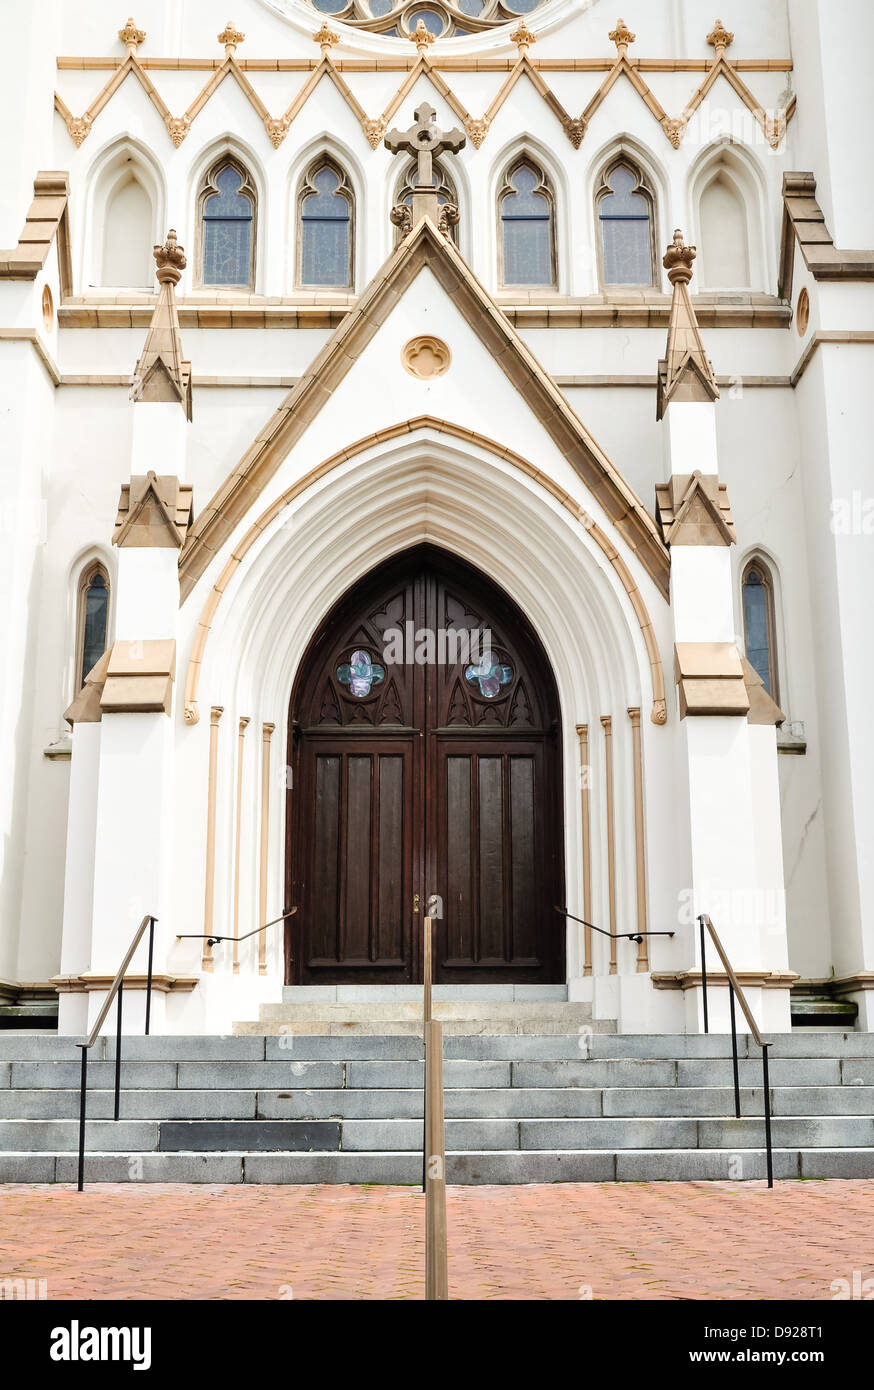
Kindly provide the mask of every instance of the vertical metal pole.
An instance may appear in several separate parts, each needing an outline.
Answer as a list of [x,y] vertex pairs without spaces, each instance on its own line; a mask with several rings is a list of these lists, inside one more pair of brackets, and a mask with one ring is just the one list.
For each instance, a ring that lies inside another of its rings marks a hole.
[[118,1002],[117,1009],[116,1061],[115,1074],[114,1120],[119,1120],[120,1102],[120,1077],[121,1061],[122,1027],[123,978],[119,983],[117,998]]
[[771,1044],[767,1043],[762,1047],[764,1108],[766,1147],[767,1177],[767,1184],[769,1188],[773,1188],[773,1171],[771,1125],[768,1049]]
[[150,1029],[150,1016],[153,970],[153,953],[155,918],[150,917],[149,934],[148,964],[147,979],[147,991],[145,1021],[145,1035],[149,1035]]
[[736,1118],[740,1118],[741,1113],[740,1104],[739,1076],[738,1053],[735,1006],[735,994],[733,985],[729,981],[729,996],[733,1059],[733,1067],[735,1102],[735,1112]]
[[426,1046],[429,1057],[429,1083],[426,1101],[427,1119],[425,1132],[426,1172],[426,1300],[448,1300],[448,1277],[446,1203],[442,1024],[432,1020],[426,1026]]
[[703,916],[699,916],[702,987],[703,1019],[705,1035],[709,1032],[708,1006],[705,940],[705,929]]
[[81,1071],[80,1094],[79,1139],[78,1162],[78,1191],[83,1192],[84,1176],[84,1161],[87,1083],[87,1071],[88,1049],[86,1045],[81,1045]]
[[424,935],[423,968],[424,990],[424,1022],[425,1026],[432,1021],[432,918],[426,915],[424,919]]
[[432,1005],[432,929],[432,919],[426,915],[423,921],[423,977],[424,989],[423,1012],[423,1035],[425,1044],[423,1117],[424,1121],[423,1140],[423,1161],[422,1190],[427,1193],[427,1173],[428,1153],[427,1142],[429,1118],[428,1114],[429,1096],[429,1061],[428,1030],[431,1021]]

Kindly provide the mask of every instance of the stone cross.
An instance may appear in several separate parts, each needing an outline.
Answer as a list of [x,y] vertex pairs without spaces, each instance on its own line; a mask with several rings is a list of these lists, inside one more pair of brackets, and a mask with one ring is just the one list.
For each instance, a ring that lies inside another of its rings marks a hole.
[[412,153],[417,159],[416,179],[413,189],[412,219],[414,223],[427,214],[436,224],[439,214],[437,191],[433,184],[433,160],[445,151],[456,153],[466,145],[466,136],[458,127],[444,133],[436,124],[436,111],[424,101],[414,112],[415,122],[406,132],[394,128],[385,135],[384,144],[393,154]]

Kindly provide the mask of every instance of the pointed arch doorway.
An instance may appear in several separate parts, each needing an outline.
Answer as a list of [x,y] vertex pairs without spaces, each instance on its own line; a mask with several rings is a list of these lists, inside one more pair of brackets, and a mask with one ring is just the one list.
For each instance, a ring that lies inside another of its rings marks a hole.
[[400,984],[422,980],[421,917],[428,894],[439,893],[445,909],[435,937],[435,980],[447,983],[545,983],[565,980],[563,921],[552,908],[564,899],[559,702],[550,663],[536,633],[515,603],[483,573],[437,547],[422,545],[393,557],[349,590],[321,623],[300,665],[290,704],[288,762],[293,774],[287,796],[286,899],[299,910],[286,932],[286,981],[307,984]]

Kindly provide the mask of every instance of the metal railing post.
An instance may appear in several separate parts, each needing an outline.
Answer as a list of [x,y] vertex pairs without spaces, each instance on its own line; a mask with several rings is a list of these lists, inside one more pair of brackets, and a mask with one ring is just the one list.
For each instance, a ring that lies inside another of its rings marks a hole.
[[120,1081],[122,1033],[123,978],[119,983],[117,994],[117,1019],[116,1042],[115,1077],[114,1120],[118,1121],[120,1110]]
[[768,1050],[771,1043],[762,1043],[764,1108],[766,1147],[767,1182],[768,1188],[773,1188],[773,1165],[771,1127],[771,1116]]
[[429,1088],[429,1062],[428,1027],[432,1019],[432,918],[426,914],[423,923],[423,983],[424,987],[423,1008],[423,1036],[425,1048],[424,1067],[423,1116],[425,1126],[423,1133],[423,1158],[422,1191],[427,1194],[427,1175],[428,1157],[427,1134],[427,1111]]
[[448,1301],[448,1270],[446,1204],[442,1023],[431,1019],[425,1026],[425,1040],[428,1081],[425,1099],[426,1212],[426,1300]]
[[145,1036],[150,1034],[150,1017],[153,973],[153,957],[155,918],[150,916],[147,979],[146,1005],[145,1020]]
[[708,1034],[709,1030],[707,982],[704,917],[699,915],[700,942],[702,985],[702,997],[704,1033]]
[[78,1191],[83,1192],[84,1176],[84,1161],[85,1139],[87,1078],[88,1044],[80,1044],[81,1050],[80,1110],[79,1121],[78,1174]]
[[739,1077],[738,1050],[734,990],[733,985],[729,982],[729,992],[730,1014],[732,1041],[734,1088],[735,1098],[735,1112],[736,1118],[740,1118],[741,1113],[740,1102]]

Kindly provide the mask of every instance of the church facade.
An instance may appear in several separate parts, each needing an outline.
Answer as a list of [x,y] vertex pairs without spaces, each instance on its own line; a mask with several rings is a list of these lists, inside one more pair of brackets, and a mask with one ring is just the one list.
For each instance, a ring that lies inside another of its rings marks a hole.
[[[700,914],[710,915],[763,1029],[837,1020],[864,1031],[874,1024],[874,752],[866,732],[872,682],[871,372],[874,337],[874,197],[858,158],[874,105],[867,69],[874,19],[863,0],[736,0],[721,20],[690,0],[654,0],[621,18],[593,0],[242,0],[220,33],[207,0],[142,0],[135,16],[109,23],[105,3],[40,0],[8,16],[0,225],[0,494],[4,523],[0,1004],[13,1026],[53,1018],[68,1035],[92,1023],[139,921],[155,917],[153,1031],[224,1033],[293,987],[411,987],[422,981],[422,919],[436,895],[435,981],[457,987],[557,986],[626,1033],[701,1030]],[[146,941],[125,981],[129,1026],[143,1018]],[[710,1010],[722,1027],[726,991],[715,991]]]

